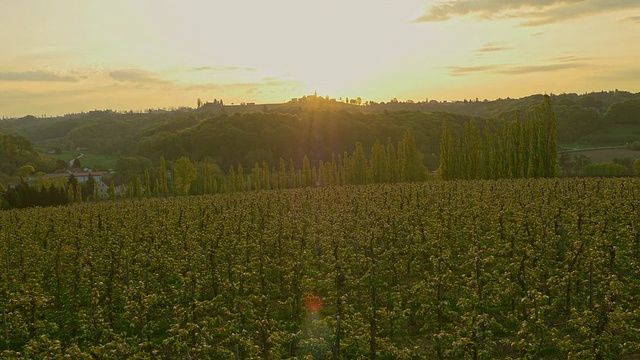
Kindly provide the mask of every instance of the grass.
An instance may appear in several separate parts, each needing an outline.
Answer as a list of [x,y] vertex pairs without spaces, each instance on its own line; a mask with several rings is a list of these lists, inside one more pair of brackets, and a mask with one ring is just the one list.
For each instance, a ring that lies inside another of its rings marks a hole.
[[[80,162],[83,167],[87,167],[95,170],[104,169],[113,169],[117,160],[117,156],[97,154],[93,154],[87,151],[83,152],[84,156],[80,158]],[[60,154],[48,155],[52,157],[52,158],[62,160],[68,163],[73,159],[78,156],[79,156],[81,152],[75,151],[64,151]]]
[[640,158],[640,151],[637,151],[625,149],[604,149],[600,150],[588,150],[570,153],[573,155],[583,155],[587,157],[594,163],[613,162],[614,159],[619,158],[630,158],[635,160]]

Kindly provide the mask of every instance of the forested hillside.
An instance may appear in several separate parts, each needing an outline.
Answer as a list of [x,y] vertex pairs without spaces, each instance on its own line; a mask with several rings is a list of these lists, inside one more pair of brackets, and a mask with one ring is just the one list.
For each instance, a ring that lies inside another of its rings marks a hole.
[[0,133],[0,184],[4,183],[14,174],[19,177],[27,177],[32,173],[39,171],[45,172],[54,170],[60,163],[48,158],[34,149],[33,145],[27,138],[20,136],[4,134]]
[[[27,117],[0,121],[0,131],[30,140],[40,151],[71,150],[112,157],[112,164],[118,158],[135,158],[139,161],[157,166],[161,156],[170,162],[184,156],[195,162],[213,162],[224,171],[232,166],[250,168],[257,163],[273,167],[279,165],[279,159],[293,160],[298,169],[306,155],[312,162],[330,161],[332,154],[351,153],[359,141],[368,155],[375,141],[397,144],[405,130],[412,129],[424,164],[430,171],[440,167],[440,141],[444,122],[448,123],[451,131],[461,130],[473,117],[478,121],[488,118],[511,118],[517,109],[522,114],[541,103],[544,95],[534,95],[519,99],[481,100],[477,99],[451,102],[429,100],[417,102],[392,100],[386,103],[359,102],[346,99],[342,102],[313,95],[280,104],[253,105],[223,105],[222,101],[201,104],[195,109],[185,108],[171,111],[151,110],[142,113],[105,111],[95,111],[52,118]],[[622,91],[610,91],[582,95],[572,94],[550,95],[556,121],[558,146],[594,146],[613,145],[620,146],[640,140],[640,95]],[[4,182],[17,179],[16,168],[27,163],[11,165],[6,160],[3,166]],[[584,163],[571,158],[561,163]],[[38,171],[45,171],[43,166],[36,166]]]
[[[391,129],[391,136],[402,134],[392,128],[407,126],[406,120],[415,124],[434,119],[442,121],[443,116],[422,117],[410,114],[411,120],[407,119],[407,113],[443,113],[465,115],[462,119],[499,117],[515,110],[525,110],[540,104],[544,95],[533,95],[519,99],[444,101],[428,100],[419,102],[394,100],[384,103],[366,102],[361,105],[350,104],[315,96],[304,97],[284,104],[248,105],[223,105],[219,102],[206,104],[196,109],[183,109],[171,111],[151,110],[145,113],[98,111],[52,118],[38,118],[31,116],[0,121],[0,130],[5,133],[23,135],[39,146],[59,146],[63,148],[90,147],[97,152],[116,155],[131,155],[140,153],[140,141],[147,140],[158,140],[196,126],[201,121],[208,120],[209,124],[199,130],[216,131],[216,136],[225,137],[228,129],[231,137],[239,135],[235,130],[251,132],[261,131],[261,124],[253,124],[250,129],[242,124],[245,114],[265,113],[250,121],[291,121],[291,117],[314,122],[308,130],[327,132],[334,131],[332,135],[343,136],[335,131],[355,131],[363,137],[357,141],[378,138],[385,139],[388,134],[379,132]],[[619,136],[615,131],[618,126],[640,126],[640,95],[622,91],[608,91],[581,95],[573,94],[550,95],[557,121],[559,142],[616,143],[620,145],[640,139],[640,130]],[[227,115],[235,125],[220,128],[217,122]],[[362,122],[375,124],[368,128],[361,128]],[[292,144],[296,143],[297,139],[281,138]],[[273,118],[277,114],[288,114],[290,118],[285,116]],[[359,124],[344,124],[351,120]],[[347,146],[351,146],[355,141],[347,141]],[[278,130],[287,130],[283,124]],[[156,134],[156,139],[147,138]],[[236,157],[232,162],[238,162]]]

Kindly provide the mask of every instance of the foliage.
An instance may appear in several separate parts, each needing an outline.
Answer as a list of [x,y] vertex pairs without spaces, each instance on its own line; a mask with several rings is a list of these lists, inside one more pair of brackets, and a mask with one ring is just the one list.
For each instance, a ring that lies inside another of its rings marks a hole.
[[611,176],[630,175],[631,173],[629,168],[617,163],[599,163],[597,164],[590,164],[585,166],[584,170],[584,174],[588,176]]
[[431,182],[251,192],[195,197],[173,197],[114,202],[85,203],[63,208],[35,208],[0,212],[0,245],[3,255],[0,274],[0,298],[4,327],[0,337],[1,357],[52,358],[366,358],[412,359],[419,358],[637,358],[640,354],[640,337],[638,333],[640,294],[638,251],[640,179],[537,179]]
[[26,138],[22,136],[4,134],[0,133],[0,180],[3,176],[7,178],[14,175],[25,177],[28,168],[30,172],[41,171],[50,171],[56,166],[55,161],[47,159],[35,150],[32,143]]
[[480,124],[474,120],[464,124],[463,131],[453,132],[446,121],[442,132],[440,172],[443,179],[485,179],[535,177],[554,177],[557,156],[556,141],[556,122],[549,97],[545,96],[541,104],[526,113],[524,121],[520,119],[518,111],[514,113],[512,122],[505,119],[484,120]]
[[30,185],[25,182],[20,182],[20,183],[5,190],[0,197],[4,199],[0,202],[1,208],[21,208],[37,206],[55,206],[68,204],[69,202],[65,188],[52,186],[50,187],[39,187]]
[[189,159],[185,157],[182,157],[176,161],[173,167],[172,176],[173,174],[173,182],[175,189],[175,193],[178,195],[188,195],[191,186],[191,182],[197,178],[197,172],[196,168]]
[[610,105],[607,111],[604,116],[605,121],[617,124],[640,124],[640,99],[635,99],[631,100],[626,100],[622,102]]

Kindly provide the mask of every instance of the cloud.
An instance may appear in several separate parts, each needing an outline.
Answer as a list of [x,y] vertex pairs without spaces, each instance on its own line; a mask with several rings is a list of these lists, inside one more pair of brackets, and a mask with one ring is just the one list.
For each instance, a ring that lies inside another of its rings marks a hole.
[[626,21],[640,23],[640,16],[630,16],[632,17],[628,17],[624,19]]
[[584,62],[572,61],[570,62],[564,62],[539,65],[517,65],[519,66],[499,64],[494,65],[474,66],[463,67],[455,66],[448,67],[452,76],[463,76],[472,75],[478,73],[486,73],[511,75],[535,73],[546,72],[580,68],[588,65]]
[[572,69],[578,68],[586,66],[586,64],[577,62],[573,62],[571,63],[552,64],[542,65],[533,65],[523,66],[507,67],[503,69],[496,70],[495,72],[501,74],[523,74],[545,72],[549,72],[561,70]]
[[580,63],[588,61],[593,59],[594,58],[587,57],[583,57],[572,55],[566,55],[568,56],[563,56],[557,57],[550,59],[551,62],[570,63]]
[[476,66],[462,67],[454,66],[448,67],[451,71],[450,70],[451,75],[456,76],[463,76],[476,73],[483,72],[491,72],[501,65],[487,65],[485,66]]
[[78,82],[80,79],[77,77],[66,75],[62,75],[53,72],[41,70],[35,71],[13,72],[0,72],[0,81],[20,81],[43,82]]
[[223,67],[203,66],[199,67],[195,67],[191,69],[194,71],[257,71],[257,69],[252,67],[227,66]]
[[266,77],[255,81],[228,83],[216,83],[196,84],[187,86],[185,90],[194,91],[214,91],[218,92],[235,91],[245,91],[249,93],[256,93],[259,89],[272,88],[278,88],[297,87],[303,84],[297,80],[290,79],[285,77]]
[[424,15],[414,20],[414,22],[437,22],[446,21],[457,16],[471,15],[484,20],[519,18],[523,20],[521,25],[528,26],[536,26],[603,13],[640,8],[640,2],[628,0],[512,0],[508,1],[500,0],[452,0],[445,2],[440,2],[429,7]]
[[640,67],[633,68],[629,68],[617,71],[609,72],[604,72],[596,74],[590,78],[599,81],[614,81],[619,84],[624,83],[636,84],[639,77],[640,79]]
[[512,48],[508,47],[500,46],[499,45],[495,43],[490,42],[485,44],[480,48],[475,51],[478,54],[488,53],[493,52],[497,52],[509,50]]
[[120,69],[118,70],[114,70],[109,73],[109,76],[113,79],[120,82],[127,82],[144,85],[164,85],[171,84],[171,81],[164,80],[151,73],[144,70],[138,69]]

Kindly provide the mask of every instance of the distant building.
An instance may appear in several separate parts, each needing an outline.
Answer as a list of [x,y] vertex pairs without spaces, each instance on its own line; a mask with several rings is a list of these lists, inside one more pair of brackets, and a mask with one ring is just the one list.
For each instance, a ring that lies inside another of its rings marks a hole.
[[110,173],[106,171],[101,171],[93,172],[89,169],[85,168],[85,169],[72,168],[65,172],[45,174],[44,177],[45,179],[64,178],[68,178],[72,175],[81,183],[88,181],[90,175],[97,181],[101,181],[101,177],[106,174]]

